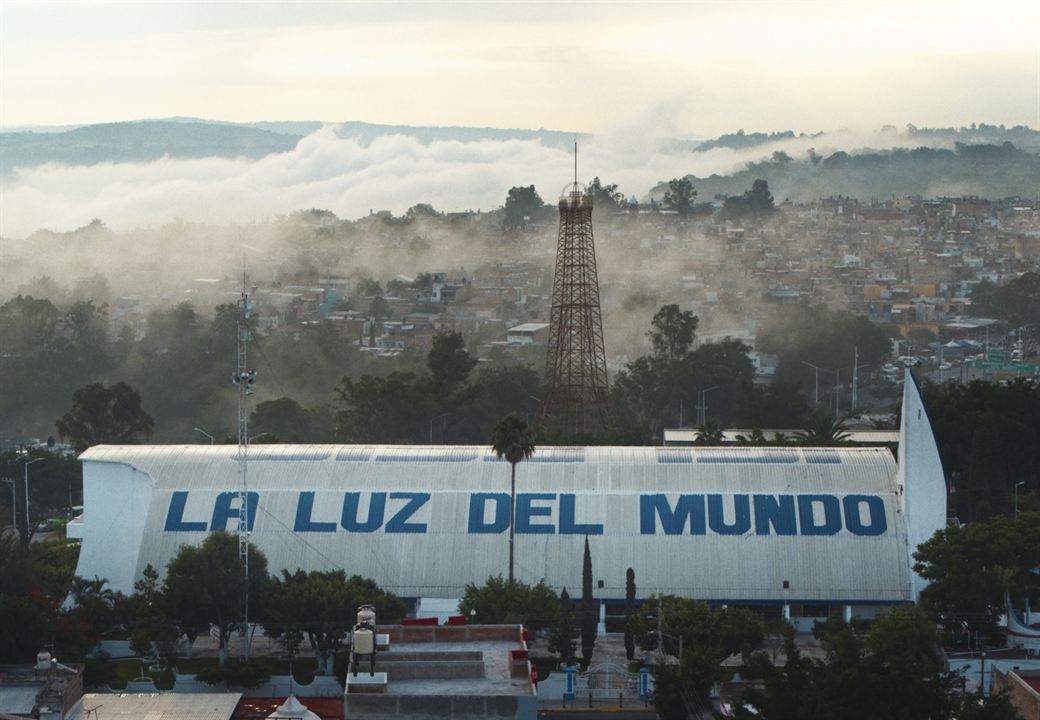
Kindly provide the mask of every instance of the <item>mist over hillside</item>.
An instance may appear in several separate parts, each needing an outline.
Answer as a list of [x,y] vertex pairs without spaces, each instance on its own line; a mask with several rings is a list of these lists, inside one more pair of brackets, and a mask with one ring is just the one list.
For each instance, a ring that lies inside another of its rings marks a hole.
[[[1040,156],[1020,149],[1008,142],[1000,145],[970,145],[957,143],[953,150],[925,147],[854,153],[839,151],[824,157],[812,151],[798,160],[779,149],[767,160],[749,163],[745,169],[730,175],[688,176],[702,200],[743,193],[757,178],[766,180],[777,200],[788,199],[795,202],[805,202],[827,196],[845,196],[864,199],[916,196],[931,197],[969,195],[992,198],[1017,196],[1032,197],[1040,186]],[[666,182],[653,187],[650,195],[660,201],[668,187]]]
[[258,222],[306,208],[325,208],[344,218],[358,218],[378,209],[400,214],[423,202],[443,211],[492,210],[500,207],[510,187],[534,185],[549,203],[573,174],[573,141],[579,140],[579,175],[587,180],[596,175],[628,198],[661,198],[668,179],[690,177],[701,201],[744,192],[756,178],[767,179],[777,200],[806,201],[839,194],[866,199],[907,195],[1033,196],[1040,184],[1040,133],[1029,128],[980,125],[962,128],[860,131],[842,130],[808,134],[739,132],[700,142],[667,123],[668,113],[653,112],[637,122],[594,135],[548,130],[382,125],[360,122],[332,125],[311,121],[238,124],[183,118],[86,126],[62,132],[0,132],[0,173],[5,187],[0,199],[0,237],[26,237],[37,230],[68,231],[100,217],[112,229],[124,231],[176,221],[223,224]]

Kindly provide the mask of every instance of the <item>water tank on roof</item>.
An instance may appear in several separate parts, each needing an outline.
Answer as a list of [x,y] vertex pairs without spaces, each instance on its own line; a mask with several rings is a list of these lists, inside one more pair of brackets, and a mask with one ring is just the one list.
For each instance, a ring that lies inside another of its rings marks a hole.
[[363,605],[358,608],[357,615],[357,625],[374,629],[376,624],[376,614],[373,606],[369,605]]
[[44,651],[40,651],[36,657],[36,671],[49,671],[51,666],[51,653]]

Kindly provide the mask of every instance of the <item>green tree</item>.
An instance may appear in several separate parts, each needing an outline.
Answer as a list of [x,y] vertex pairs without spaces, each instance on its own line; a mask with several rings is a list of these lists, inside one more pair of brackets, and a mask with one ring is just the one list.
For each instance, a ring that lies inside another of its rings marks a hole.
[[593,196],[594,208],[606,210],[612,212],[623,210],[626,206],[626,202],[624,193],[618,191],[617,184],[603,185],[597,175],[587,186],[587,192]]
[[561,661],[568,664],[574,662],[577,645],[576,641],[578,634],[575,621],[573,604],[565,587],[561,592],[559,600],[559,613],[548,640],[548,652],[558,655]]
[[460,331],[438,333],[434,336],[431,349],[427,357],[427,365],[435,387],[435,392],[440,396],[450,395],[457,387],[465,383],[471,371],[477,364],[477,359],[470,355],[465,346],[465,341]]
[[629,661],[633,660],[635,651],[635,638],[631,626],[632,617],[635,612],[636,590],[635,574],[633,568],[627,568],[626,573],[625,623],[624,637],[624,641],[626,656]]
[[93,445],[105,443],[114,444],[134,444],[140,442],[141,437],[150,438],[155,422],[142,408],[140,394],[123,381],[107,387],[100,383],[91,383],[75,391],[72,398],[73,403],[70,411],[56,421],[56,425],[61,437],[70,441],[78,453]]
[[1040,590],[1040,578],[1033,571],[1040,563],[1040,513],[1021,513],[1017,520],[998,515],[988,521],[947,526],[919,546],[914,555],[915,571],[930,583],[921,594],[921,606],[947,628],[966,627],[974,632],[995,633],[997,620],[1004,611],[1004,593],[1008,592],[1020,608],[1025,597],[1036,597]]
[[987,281],[980,282],[972,293],[973,308],[978,314],[995,317],[1005,320],[1013,326],[1031,325],[1040,328],[1040,273],[1031,270],[1016,278],[1005,285],[999,286]]
[[[219,635],[219,656],[221,665],[227,660],[227,644],[232,632],[242,619],[242,602],[245,579],[239,559],[238,537],[226,532],[211,532],[199,546],[182,545],[168,566],[163,591],[168,599],[172,616],[187,625],[192,624],[201,615],[217,627]],[[253,546],[248,545],[249,581],[248,591],[251,619],[260,617],[270,583],[265,555]]]
[[505,204],[505,224],[508,229],[514,229],[522,226],[528,221],[524,218],[534,218],[540,213],[544,206],[544,202],[535,189],[535,185],[525,186],[514,186],[508,192]]
[[467,585],[459,605],[459,612],[474,622],[484,624],[521,624],[535,632],[552,627],[556,622],[559,609],[559,599],[555,592],[542,581],[532,586],[516,580],[508,581],[500,575],[490,577],[482,587],[471,583]]
[[661,650],[682,658],[679,664],[659,663],[652,668],[655,684],[653,700],[656,711],[665,720],[684,718],[697,713],[710,713],[709,694],[713,685],[730,677],[733,671],[720,665],[723,660],[733,654],[746,655],[763,646],[764,630],[761,618],[751,611],[740,608],[713,608],[702,602],[671,596],[651,597],[633,617],[632,629],[645,647],[649,638],[656,642],[657,612],[661,612],[660,623],[663,633]]
[[698,427],[695,437],[695,444],[701,446],[714,446],[721,445],[724,440],[724,431],[720,426],[711,420],[707,420],[704,424]]
[[760,217],[772,213],[775,209],[773,196],[770,192],[768,182],[763,179],[756,179],[753,183],[751,189],[745,192],[745,198],[749,211],[757,217]]
[[593,596],[593,576],[591,555],[588,537],[586,536],[584,546],[582,569],[582,593],[580,611],[581,652],[585,666],[590,663],[594,648],[597,632],[597,627],[599,618],[598,605]]
[[291,644],[296,636],[305,636],[318,661],[318,674],[327,675],[332,674],[332,659],[344,646],[347,635],[355,623],[357,608],[363,604],[370,604],[377,608],[380,623],[390,624],[398,621],[404,614],[404,605],[394,594],[380,590],[373,581],[357,576],[348,578],[343,570],[306,572],[300,569],[293,573],[283,570],[281,578],[276,578],[271,585],[265,616],[265,629],[268,635],[275,638],[289,638]]
[[850,436],[846,429],[844,420],[836,417],[823,410],[818,410],[812,414],[810,424],[804,429],[794,434],[795,441],[803,445],[816,446],[831,446],[843,444]]
[[530,458],[535,450],[534,438],[526,422],[513,412],[503,418],[494,428],[490,443],[498,459],[506,459],[510,464],[511,479],[510,490],[509,550],[508,580],[513,583],[514,577],[514,530],[515,508],[515,481],[516,465],[523,460]]
[[312,419],[310,413],[295,400],[288,397],[284,397],[258,403],[249,417],[250,434],[271,434],[282,442],[295,443],[314,442],[314,433],[311,427]]
[[337,436],[342,442],[410,443],[422,442],[426,434],[426,422],[432,406],[428,385],[411,372],[393,371],[385,377],[365,375],[355,381],[345,376],[336,391],[339,409],[336,415]]
[[679,216],[685,218],[692,211],[694,202],[697,196],[697,192],[694,188],[692,183],[688,177],[683,177],[670,180],[664,196],[664,203],[666,207],[677,212]]
[[677,304],[663,305],[655,314],[651,322],[651,328],[647,333],[655,356],[670,361],[681,361],[688,355],[695,339],[699,318],[689,311],[681,311]]

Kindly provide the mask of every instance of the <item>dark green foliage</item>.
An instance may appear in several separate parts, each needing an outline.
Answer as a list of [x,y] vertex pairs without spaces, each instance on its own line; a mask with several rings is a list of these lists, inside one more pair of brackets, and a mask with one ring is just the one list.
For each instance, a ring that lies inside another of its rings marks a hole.
[[84,672],[83,679],[84,685],[88,687],[109,685],[115,679],[116,675],[115,667],[111,664],[109,654],[102,651],[84,659]]
[[[38,533],[41,521],[52,519],[62,520],[68,517],[70,506],[82,503],[82,465],[76,459],[42,451],[32,450],[23,455],[12,451],[0,454],[0,477],[14,479],[14,508],[20,535],[25,540],[25,488],[26,462],[32,462],[28,469],[29,482],[30,516],[29,529],[31,538]],[[7,525],[12,518],[12,486],[3,483],[0,487],[0,523]]]
[[633,568],[627,568],[626,573],[625,624],[624,637],[624,643],[626,652],[626,656],[629,661],[633,660],[635,649],[635,637],[631,627],[631,618],[635,611],[636,589],[635,574]]
[[[858,348],[860,364],[880,367],[891,352],[890,340],[883,329],[866,318],[847,311],[833,311],[821,305],[801,304],[779,308],[766,318],[756,338],[756,349],[778,356],[779,363],[775,379],[777,383],[797,383],[813,399],[815,376],[814,369],[802,363],[807,362],[822,368],[819,373],[820,404],[833,407],[834,403],[830,395],[835,378],[835,370],[839,370],[842,381],[846,383],[851,377],[854,359],[854,349]],[[840,404],[846,407],[847,399]]]
[[999,515],[988,522],[976,522],[961,526],[948,526],[921,545],[915,553],[915,571],[930,582],[921,595],[921,605],[949,629],[965,627],[982,632],[994,632],[998,618],[1003,612],[1003,596],[1007,591],[1020,608],[1025,597],[1036,597],[1040,589],[1040,576],[1032,572],[1040,563],[1040,513],[1021,513],[1017,521]]
[[559,600],[559,613],[548,640],[548,652],[558,655],[562,663],[573,663],[577,646],[576,640],[578,636],[573,605],[565,587],[561,592]]
[[[662,718],[686,718],[690,713],[707,712],[710,707],[708,697],[712,684],[731,678],[732,670],[720,667],[721,661],[733,654],[748,654],[762,646],[764,629],[760,616],[741,608],[716,609],[698,601],[666,595],[661,600],[662,651],[678,658],[682,638],[681,664],[660,663],[654,666],[655,690],[653,700],[656,710]],[[630,626],[643,647],[656,645],[658,599],[652,596],[632,618]]]
[[[249,429],[250,435],[268,434],[285,443],[320,442],[323,435],[330,435],[324,428],[320,427],[320,417],[302,407],[297,401],[287,397],[258,403],[249,418]],[[250,442],[258,443],[259,437]]]
[[1040,272],[1026,272],[1005,285],[998,286],[988,281],[983,281],[971,292],[973,313],[985,317],[995,317],[1006,321],[1013,326],[1031,325],[1035,328],[1040,327]]
[[535,189],[534,185],[523,187],[513,187],[508,191],[504,211],[504,218],[507,229],[522,227],[526,222],[525,217],[535,221],[544,209],[544,202]]
[[[1040,156],[1027,145],[1036,145],[1035,132],[1023,127],[1021,136],[1014,139],[1019,148],[1003,139],[1012,136],[1010,132],[991,132],[972,138],[972,144],[955,142],[953,150],[925,147],[849,153],[840,150],[826,157],[811,154],[788,163],[774,157],[748,164],[746,169],[730,175],[715,175],[703,178],[687,176],[699,189],[704,197],[740,195],[756,178],[767,181],[775,196],[808,203],[821,197],[847,196],[860,198],[921,195],[925,196],[958,195],[967,182],[983,197],[1033,196],[1040,171]],[[669,185],[662,181],[649,192],[659,198]],[[954,131],[943,137],[944,144],[966,137]]]
[[663,200],[666,207],[677,212],[679,216],[684,218],[691,213],[697,193],[688,177],[670,179],[668,188],[665,192]]
[[142,409],[140,394],[123,381],[107,387],[100,383],[91,383],[75,391],[72,396],[72,409],[56,422],[57,429],[62,438],[69,441],[78,453],[95,444],[135,444],[150,437],[154,426],[154,420]]
[[593,597],[593,575],[591,555],[588,537],[586,536],[584,545],[582,569],[582,593],[580,609],[580,619],[581,653],[585,666],[590,663],[595,643],[599,618],[599,605]]
[[408,443],[421,442],[425,440],[427,419],[432,416],[432,399],[422,380],[412,373],[400,372],[391,372],[387,377],[365,375],[356,381],[345,377],[337,392],[342,409],[337,416],[337,436],[345,442],[375,442]]
[[[946,672],[941,646],[934,626],[921,610],[913,606],[897,606],[882,614],[868,630],[832,619],[815,627],[814,632],[825,652],[824,659],[810,659],[801,656],[793,642],[791,628],[784,631],[783,642],[786,663],[777,668],[765,652],[755,653],[748,658],[742,674],[758,683],[746,692],[736,717],[744,719],[797,720],[804,718],[885,720],[951,720],[964,717],[965,700],[953,675]],[[998,702],[989,703],[991,711],[998,711]]]
[[812,413],[810,423],[802,430],[794,434],[793,438],[796,443],[811,446],[832,446],[839,445],[845,442],[849,436],[845,429],[844,420],[835,417],[827,411],[818,409],[816,412]]
[[297,571],[293,574],[283,569],[281,578],[276,578],[271,584],[265,615],[265,627],[267,635],[297,645],[300,638],[305,637],[317,657],[319,674],[332,674],[332,657],[344,647],[347,634],[355,624],[357,609],[361,604],[371,604],[376,608],[378,623],[385,624],[398,623],[405,613],[404,605],[396,595],[381,590],[373,581],[359,576],[347,577],[344,571]]
[[661,428],[678,425],[681,414],[685,424],[696,416],[699,390],[715,387],[711,394],[708,418],[721,425],[734,422],[755,407],[760,394],[752,385],[753,366],[747,356],[749,348],[741,342],[729,339],[702,345],[695,350],[689,350],[695,338],[697,317],[675,305],[665,305],[654,315],[648,335],[655,351],[631,362],[614,378],[611,401],[617,415],[629,423],[626,442],[644,443],[659,435]]
[[646,333],[651,342],[654,356],[660,359],[670,361],[682,361],[690,351],[696,336],[699,318],[689,311],[681,311],[677,304],[669,304],[661,307],[651,320],[651,330]]
[[[69,400],[74,390],[85,382],[103,375],[111,370],[115,362],[106,341],[107,307],[82,299],[60,308],[50,300],[19,295],[0,305],[0,377],[4,377],[3,390],[0,394],[0,433],[9,437],[31,430],[43,437],[52,433],[54,419],[69,407]],[[40,278],[31,282],[35,292],[42,283]]]
[[468,379],[470,373],[477,363],[477,359],[470,355],[466,349],[464,337],[459,332],[437,333],[433,339],[432,347],[427,357],[427,365],[437,394],[443,396],[451,393]]
[[1020,510],[1040,510],[1040,388],[1025,381],[1011,381],[1006,385],[977,381],[966,385],[948,383],[940,386],[924,385],[923,395],[946,475],[951,486],[951,512],[963,521],[988,518],[993,514],[1013,514],[1014,483],[1024,482],[1018,489]]
[[627,205],[624,193],[618,191],[617,184],[603,185],[597,175],[587,186],[587,192],[593,196],[594,210],[610,212],[615,212],[625,209]]
[[479,587],[471,583],[467,585],[459,605],[459,613],[469,618],[471,623],[484,624],[522,624],[533,631],[550,628],[557,622],[559,610],[559,599],[555,592],[541,581],[534,586],[518,581],[508,581],[499,575],[489,577],[486,583]]
[[[242,599],[245,580],[239,559],[238,538],[226,532],[211,532],[200,546],[183,545],[168,566],[163,589],[171,616],[179,622],[188,625],[197,624],[201,617],[217,626],[220,638],[220,654],[222,663],[226,658],[227,643],[231,633],[242,618]],[[261,619],[270,583],[267,571],[267,561],[263,553],[249,545],[249,575],[250,619],[255,620]]]
[[225,683],[229,686],[235,687],[254,688],[264,684],[271,678],[270,658],[252,658],[245,661],[237,659],[231,659],[222,664],[205,666],[196,673],[196,679],[211,685]]

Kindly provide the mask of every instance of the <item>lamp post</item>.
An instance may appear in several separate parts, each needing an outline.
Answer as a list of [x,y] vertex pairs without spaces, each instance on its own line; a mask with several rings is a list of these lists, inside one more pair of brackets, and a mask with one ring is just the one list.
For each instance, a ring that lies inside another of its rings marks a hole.
[[1014,519],[1017,520],[1019,512],[1018,501],[1018,488],[1023,485],[1026,481],[1020,481],[1015,484],[1014,489]]
[[445,417],[451,414],[450,412],[445,412],[429,420],[429,444],[433,444],[434,437],[433,436],[433,423],[437,420]]
[[28,544],[30,537],[29,495],[28,476],[28,466],[36,462],[44,460],[46,458],[37,458],[26,461],[24,467],[24,480],[25,502],[26,541]]
[[701,399],[699,404],[701,417],[700,420],[700,425],[703,427],[706,423],[707,419],[706,406],[707,393],[716,389],[719,389],[720,386],[713,386],[698,392]]
[[211,445],[215,444],[215,437],[203,429],[198,427],[194,427],[193,430],[203,435],[209,439]]
[[806,361],[799,361],[803,364],[813,368],[814,370],[814,404],[818,406],[819,400],[819,395],[818,391],[819,387],[818,383],[819,373],[820,368],[813,364]]

